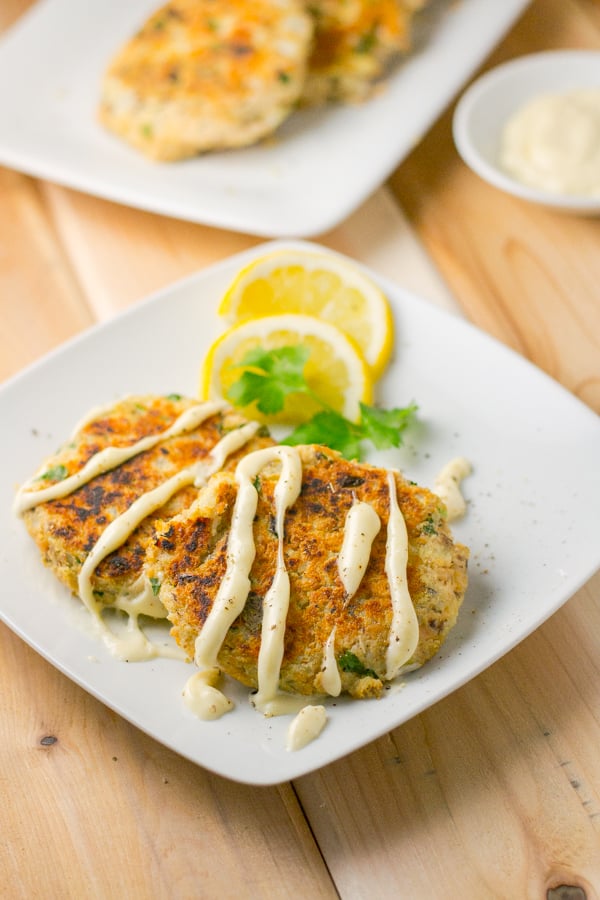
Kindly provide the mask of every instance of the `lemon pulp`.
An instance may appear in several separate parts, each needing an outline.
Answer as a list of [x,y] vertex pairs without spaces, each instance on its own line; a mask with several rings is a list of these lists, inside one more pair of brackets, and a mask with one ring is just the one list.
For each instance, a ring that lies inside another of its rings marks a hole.
[[393,321],[388,301],[380,289],[356,267],[333,254],[299,250],[281,250],[258,258],[240,271],[223,297],[218,312],[231,323],[241,322],[261,317],[288,313],[310,315],[334,325],[353,341],[360,350],[375,380],[381,375],[390,358],[393,341]]
[[200,394],[205,399],[227,398],[229,390],[242,374],[241,362],[249,351],[259,347],[266,350],[301,344],[309,349],[309,357],[304,369],[304,375],[311,392],[321,400],[321,404],[307,394],[298,392],[288,395],[282,412],[267,416],[258,413],[255,402],[242,410],[249,417],[271,422],[296,424],[305,421],[321,409],[328,407],[355,421],[359,415],[359,402],[371,403],[373,386],[371,374],[359,350],[347,336],[336,327],[313,316],[287,314],[251,319],[237,324],[218,337],[209,349],[202,366],[200,377]]

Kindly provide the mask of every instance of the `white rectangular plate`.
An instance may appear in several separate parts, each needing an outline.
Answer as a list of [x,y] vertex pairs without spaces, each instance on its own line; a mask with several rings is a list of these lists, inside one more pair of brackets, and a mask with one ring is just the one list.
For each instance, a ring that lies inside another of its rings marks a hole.
[[272,140],[248,149],[209,154],[179,163],[155,164],[104,131],[95,119],[101,76],[113,54],[157,5],[157,0],[40,0],[0,42],[0,163],[110,200],[188,220],[271,237],[304,237],[321,233],[342,221],[380,184],[411,149],[527,4],[527,0],[433,0],[419,28],[415,50],[376,97],[361,106],[332,107],[294,113]]
[[598,534],[600,499],[600,421],[587,407],[534,367],[475,328],[370,273],[389,296],[395,316],[396,355],[377,392],[380,403],[396,407],[415,399],[420,407],[420,424],[403,449],[378,456],[377,461],[402,468],[411,479],[430,486],[438,470],[452,457],[466,455],[475,467],[464,486],[469,505],[467,517],[454,528],[456,536],[471,547],[470,584],[458,624],[439,655],[421,670],[405,677],[402,690],[391,689],[378,701],[331,700],[328,724],[320,737],[300,752],[284,750],[289,717],[265,719],[249,706],[247,689],[230,684],[237,708],[216,723],[197,721],[182,705],[181,692],[192,666],[169,660],[129,664],[112,658],[90,629],[86,612],[40,563],[38,551],[11,509],[16,484],[30,476],[89,408],[114,400],[127,393],[194,393],[202,353],[221,328],[215,309],[221,294],[241,265],[265,250],[265,244],[166,289],[125,314],[91,330],[19,375],[0,390],[0,418],[3,435],[3,463],[0,481],[0,613],[5,622],[66,675],[156,739],[204,767],[235,780],[257,784],[278,783],[318,768],[382,735],[442,698],[499,658],[561,606],[600,565]]

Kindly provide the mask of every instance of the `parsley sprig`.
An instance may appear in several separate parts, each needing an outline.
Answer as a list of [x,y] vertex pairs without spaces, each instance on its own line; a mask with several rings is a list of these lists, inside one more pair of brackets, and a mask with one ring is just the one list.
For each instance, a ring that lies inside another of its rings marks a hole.
[[267,351],[259,347],[250,350],[242,359],[238,367],[243,369],[241,376],[229,389],[227,397],[234,405],[245,406],[255,401],[257,410],[267,415],[274,414],[282,410],[287,396],[292,393],[304,393],[313,396],[303,374],[305,365],[310,354],[310,349],[301,345],[282,347]]
[[281,411],[289,394],[304,393],[322,407],[311,419],[295,428],[281,443],[291,445],[319,443],[338,451],[348,459],[361,459],[363,455],[362,443],[369,440],[377,450],[401,446],[403,433],[415,418],[417,406],[413,403],[403,408],[384,409],[360,403],[360,416],[358,422],[352,422],[326,404],[308,385],[303,372],[311,350],[301,345],[296,345],[267,350],[255,348],[248,352],[236,367],[242,369],[240,377],[227,391],[227,399],[235,405],[243,407],[255,402],[257,410],[269,416]]

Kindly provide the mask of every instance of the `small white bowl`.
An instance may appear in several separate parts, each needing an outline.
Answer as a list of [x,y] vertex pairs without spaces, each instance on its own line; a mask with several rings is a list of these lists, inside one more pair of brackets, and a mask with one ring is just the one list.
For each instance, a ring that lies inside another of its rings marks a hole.
[[573,89],[600,87],[600,52],[568,50],[564,51],[551,51],[520,57],[499,66],[480,77],[465,91],[456,107],[453,120],[453,135],[457,149],[465,163],[481,177],[493,185],[515,196],[564,211],[588,215],[600,214],[600,198],[552,193],[531,187],[519,182],[501,169],[498,161],[503,130],[509,118],[528,101],[543,93],[567,91]]

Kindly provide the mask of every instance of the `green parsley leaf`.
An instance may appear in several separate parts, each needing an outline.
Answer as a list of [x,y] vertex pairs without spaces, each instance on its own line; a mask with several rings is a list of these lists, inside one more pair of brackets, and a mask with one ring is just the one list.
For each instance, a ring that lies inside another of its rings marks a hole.
[[374,28],[373,29],[360,36],[360,37],[355,47],[355,52],[359,54],[366,54],[371,52],[375,47],[377,43],[377,36]]
[[387,410],[360,403],[360,420],[354,423],[327,406],[309,387],[304,376],[304,370],[310,351],[305,346],[295,345],[268,350],[258,347],[248,352],[236,367],[242,370],[240,377],[227,392],[227,399],[236,406],[245,407],[254,402],[259,411],[265,414],[273,414],[281,411],[289,394],[304,393],[321,405],[322,409],[309,420],[295,428],[282,442],[287,445],[322,444],[339,452],[348,459],[362,459],[362,442],[370,441],[377,450],[400,446],[403,432],[414,420],[418,407],[413,403],[406,407]]
[[334,411],[320,412],[298,427],[281,442],[291,445],[314,443],[323,444],[339,452],[347,459],[362,459],[363,455],[361,445],[362,441],[370,441],[376,449],[386,449],[400,446],[402,442],[402,433],[414,419],[417,409],[415,403],[407,407],[386,410],[360,403],[361,417],[359,423],[353,423]]
[[437,534],[437,530],[431,514],[429,514],[422,525],[421,528],[422,533],[429,535],[433,535]]
[[377,449],[387,449],[393,447],[399,447],[402,442],[402,434],[410,424],[414,421],[418,407],[414,403],[404,408],[395,408],[388,410],[360,403],[363,438],[370,440]]
[[375,671],[366,667],[355,654],[347,650],[339,655],[338,660],[338,664],[343,671],[355,674],[362,677],[369,676],[378,679],[379,677]]
[[50,468],[38,477],[38,480],[51,481],[55,482],[64,480],[68,476],[68,472],[65,466],[60,464]]
[[341,453],[346,459],[360,459],[361,455],[360,441],[361,437],[360,428],[335,411],[317,412],[311,419],[295,428],[281,443],[294,446],[301,444],[322,444]]
[[299,345],[278,348],[268,351],[261,348],[255,348],[247,353],[236,367],[243,369],[240,379],[232,385],[227,394],[227,399],[235,405],[244,407],[255,401],[258,411],[267,414],[273,414],[281,411],[288,395],[294,393],[310,393],[303,372],[310,351],[305,347]]
[[157,596],[159,594],[161,583],[159,578],[155,577],[151,577],[149,580],[151,587],[153,596]]

